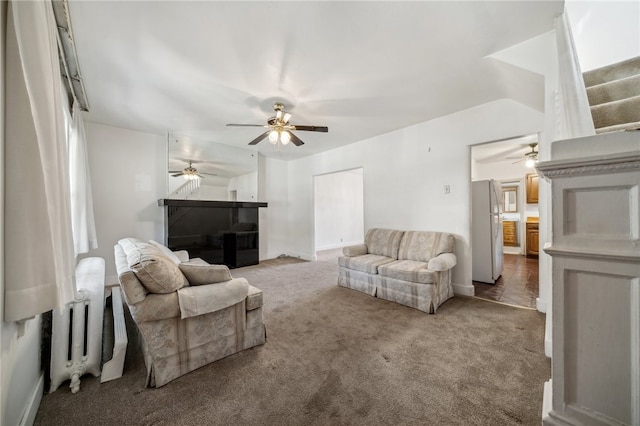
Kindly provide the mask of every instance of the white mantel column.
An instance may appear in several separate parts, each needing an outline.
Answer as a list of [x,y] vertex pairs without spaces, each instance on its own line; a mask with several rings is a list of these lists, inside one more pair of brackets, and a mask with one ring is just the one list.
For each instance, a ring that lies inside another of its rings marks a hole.
[[640,131],[604,134],[552,143],[551,161],[538,164],[538,173],[551,182],[552,198],[552,244],[544,249],[553,259],[552,300],[552,382],[545,387],[545,407],[548,411],[542,415],[545,425],[640,425]]

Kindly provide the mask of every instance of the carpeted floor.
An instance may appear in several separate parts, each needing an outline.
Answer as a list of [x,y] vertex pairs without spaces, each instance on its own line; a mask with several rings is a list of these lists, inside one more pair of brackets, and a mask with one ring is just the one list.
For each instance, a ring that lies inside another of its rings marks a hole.
[[329,255],[314,263],[279,258],[256,266],[232,270],[234,276],[245,277],[254,285],[264,290],[265,319],[267,326],[267,343],[208,365],[157,389],[144,389],[145,372],[143,362],[131,333],[123,378],[102,384],[91,376],[83,376],[80,393],[73,395],[64,383],[56,392],[43,396],[35,425],[352,425],[444,424],[451,425],[479,425],[540,424],[543,384],[550,376],[550,362],[543,351],[544,315],[535,311],[515,308],[474,298],[456,297],[448,301],[432,315],[337,286],[337,262]]

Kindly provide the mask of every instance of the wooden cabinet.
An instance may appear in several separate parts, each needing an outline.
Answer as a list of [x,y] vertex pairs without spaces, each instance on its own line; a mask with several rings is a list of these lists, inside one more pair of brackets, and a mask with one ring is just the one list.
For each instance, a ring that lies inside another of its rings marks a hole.
[[539,256],[539,236],[538,223],[526,222],[526,252],[527,256]]
[[526,174],[526,202],[530,204],[538,204],[538,196],[539,176],[536,174]]
[[503,242],[504,246],[517,247],[517,221],[503,221]]

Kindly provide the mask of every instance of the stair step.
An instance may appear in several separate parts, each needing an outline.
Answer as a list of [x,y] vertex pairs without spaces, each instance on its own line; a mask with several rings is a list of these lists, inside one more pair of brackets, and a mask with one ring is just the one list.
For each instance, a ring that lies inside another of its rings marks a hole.
[[588,71],[583,73],[583,77],[586,87],[590,87],[610,81],[616,80],[628,77],[636,74],[640,74],[640,56],[628,59],[620,62],[596,69]]
[[595,129],[612,126],[620,124],[629,123],[640,121],[640,95],[620,100],[596,105],[591,107],[591,111]]
[[592,86],[587,88],[587,93],[590,105],[593,106],[605,103],[619,100],[640,95],[640,74]]
[[640,121],[637,122],[620,124],[596,129],[597,134],[613,132],[622,131],[640,131]]

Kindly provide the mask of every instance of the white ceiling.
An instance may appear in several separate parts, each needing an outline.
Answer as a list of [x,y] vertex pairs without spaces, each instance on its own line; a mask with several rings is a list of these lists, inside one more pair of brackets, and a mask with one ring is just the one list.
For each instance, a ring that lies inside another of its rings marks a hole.
[[379,2],[321,2],[115,1],[70,1],[69,6],[79,61],[90,105],[87,121],[158,134],[176,133],[248,149],[247,143],[264,131],[260,128],[226,128],[227,123],[264,124],[273,113],[273,101],[281,101],[292,114],[291,124],[329,126],[329,133],[295,132],[306,144],[300,147],[289,145],[279,153],[266,140],[254,147],[265,155],[288,160],[335,148],[497,99],[509,97],[518,79],[505,78],[505,72],[486,56],[552,29],[554,17],[563,11],[563,1]]
[[524,161],[526,158],[525,154],[532,152],[531,144],[536,144],[535,150],[537,153],[538,134],[529,135],[498,141],[494,141],[487,143],[473,146],[472,151],[472,157],[475,162],[482,164],[495,164],[504,162],[511,164],[517,161]]

